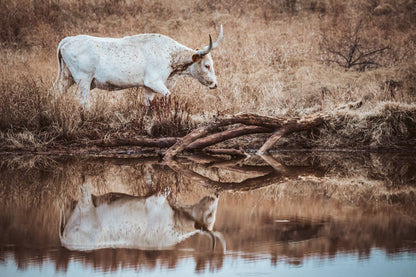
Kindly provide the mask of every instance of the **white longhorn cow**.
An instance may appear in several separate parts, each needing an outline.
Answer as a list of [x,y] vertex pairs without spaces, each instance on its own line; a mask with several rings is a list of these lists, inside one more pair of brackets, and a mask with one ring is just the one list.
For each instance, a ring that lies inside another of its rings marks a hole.
[[160,93],[166,97],[172,93],[167,88],[173,86],[176,77],[189,76],[195,78],[202,84],[212,89],[217,88],[217,81],[210,51],[218,46],[223,36],[222,24],[217,42],[212,43],[212,39],[209,35],[209,45],[201,50],[194,50],[185,46],[166,36],[158,34],[142,34],[120,38],[113,38],[97,37],[86,35],[79,35],[64,38],[59,44],[57,49],[58,67],[58,74],[53,87],[62,93],[75,83],[78,85],[78,92],[82,95],[81,102],[84,106],[89,107],[89,91],[95,87],[107,90],[118,90],[140,86],[145,87],[145,105],[149,106],[154,97],[154,93]]
[[215,237],[219,238],[225,252],[225,242],[221,234],[212,230],[215,220],[218,201],[218,196],[206,196],[196,204],[189,206],[177,206],[172,204],[162,195],[155,195],[148,197],[138,197],[117,193],[111,193],[99,196],[95,196],[91,194],[88,186],[82,186],[82,195],[67,220],[62,209],[61,214],[59,235],[62,246],[70,250],[85,251],[106,248],[131,248],[145,250],[157,250],[168,249],[189,237],[197,233],[207,234],[211,237],[213,250],[216,242]]

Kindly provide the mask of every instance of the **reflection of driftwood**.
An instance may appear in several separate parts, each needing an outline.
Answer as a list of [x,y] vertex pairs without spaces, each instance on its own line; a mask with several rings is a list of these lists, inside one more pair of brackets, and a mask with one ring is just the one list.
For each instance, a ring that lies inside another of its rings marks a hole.
[[260,156],[271,166],[243,166],[239,168],[231,163],[227,164],[216,163],[211,165],[203,165],[208,168],[222,168],[227,170],[247,173],[251,173],[255,175],[261,175],[256,177],[246,179],[240,182],[223,182],[215,181],[192,170],[183,164],[175,160],[166,161],[166,164],[174,171],[208,188],[218,191],[230,190],[237,191],[247,191],[256,189],[283,182],[289,179],[295,179],[301,176],[306,175],[320,176],[323,174],[322,169],[310,167],[290,166],[286,166],[279,163],[270,156],[264,155]]
[[204,152],[209,154],[218,155],[222,155],[239,156],[247,156],[247,155],[244,151],[237,149],[224,149],[220,148],[222,149],[204,149]]
[[269,155],[260,154],[259,156],[278,172],[283,172],[283,173],[287,172],[287,167],[278,162],[272,157]]
[[238,191],[247,191],[267,186],[281,179],[282,177],[281,175],[274,171],[266,175],[258,177],[247,179],[241,182],[218,182],[211,179],[193,171],[184,165],[173,160],[171,160],[166,163],[171,169],[180,174],[190,179],[196,183],[198,183],[208,188],[213,189],[217,191],[229,190]]

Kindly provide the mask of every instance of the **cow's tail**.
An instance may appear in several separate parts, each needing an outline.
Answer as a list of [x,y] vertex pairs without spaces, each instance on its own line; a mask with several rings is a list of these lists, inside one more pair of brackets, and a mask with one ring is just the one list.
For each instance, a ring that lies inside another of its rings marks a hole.
[[65,39],[62,40],[58,45],[56,54],[58,66],[58,71],[57,76],[50,91],[51,93],[51,90],[58,90],[61,94],[63,91],[63,90],[61,82],[63,77],[62,74],[64,74],[64,71],[66,66],[61,53],[62,47],[67,41],[66,37]]
[[61,77],[63,65],[63,61],[61,51],[61,47],[64,41],[62,40],[59,44],[57,48],[57,52],[56,57],[57,55],[58,71],[57,76],[53,85],[53,87],[55,90],[58,83]]

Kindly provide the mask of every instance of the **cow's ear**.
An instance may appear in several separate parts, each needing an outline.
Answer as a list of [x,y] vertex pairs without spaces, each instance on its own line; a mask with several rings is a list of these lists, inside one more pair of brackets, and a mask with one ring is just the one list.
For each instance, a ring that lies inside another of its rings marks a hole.
[[196,54],[195,53],[192,57],[192,61],[195,62],[193,63],[201,61],[202,57],[200,55]]

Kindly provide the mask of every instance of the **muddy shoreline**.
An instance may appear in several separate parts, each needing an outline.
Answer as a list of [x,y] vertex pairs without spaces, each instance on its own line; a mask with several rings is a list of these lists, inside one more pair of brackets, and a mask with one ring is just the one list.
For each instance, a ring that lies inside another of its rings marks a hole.
[[[226,127],[218,124],[221,120],[214,118],[198,124],[192,122],[193,127],[182,133],[168,136],[160,135],[141,134],[134,128],[122,133],[109,129],[105,133],[94,130],[90,130],[81,135],[67,137],[50,133],[45,129],[42,134],[37,131],[24,130],[0,131],[0,155],[15,154],[75,155],[108,153],[133,154],[151,154],[161,155],[174,145],[191,136],[196,137],[181,147],[187,152],[199,152],[209,149],[238,149],[241,155],[255,152],[265,146],[277,131],[281,130],[286,131],[279,139],[271,144],[270,151],[324,151],[349,152],[353,151],[388,152],[416,152],[416,111],[414,106],[404,106],[392,103],[386,103],[378,107],[379,112],[349,109],[328,114],[321,112],[298,118],[261,116],[254,114],[241,115],[241,114],[224,116],[223,121],[231,120],[238,120]],[[277,125],[272,128],[260,120],[253,123],[253,118],[275,120]],[[295,122],[312,122],[311,117],[320,120],[304,127]],[[174,126],[159,126],[165,129],[174,133]],[[245,117],[246,122],[239,122],[239,117]],[[264,126],[269,129],[263,131]]]
[[[18,149],[0,148],[0,156],[6,157],[11,156],[40,155],[49,156],[120,156],[118,155],[134,157],[158,156],[162,158],[167,149],[168,148],[152,148],[136,146],[138,147],[118,145],[120,146],[104,147],[93,146],[87,147],[79,147],[73,146],[61,147],[51,147],[44,149]],[[270,154],[283,153],[355,153],[390,153],[395,154],[416,153],[416,147],[407,146],[405,147],[390,147],[373,149],[375,148],[322,148],[275,148],[269,151]],[[187,151],[180,156],[207,155],[210,155],[204,151]],[[256,154],[257,150],[256,148],[245,148],[240,150],[248,156]]]

